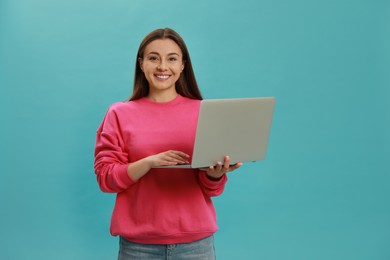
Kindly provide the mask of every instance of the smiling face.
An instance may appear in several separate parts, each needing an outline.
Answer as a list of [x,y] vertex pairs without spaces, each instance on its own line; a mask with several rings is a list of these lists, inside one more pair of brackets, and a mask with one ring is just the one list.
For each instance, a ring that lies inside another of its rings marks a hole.
[[167,39],[159,39],[153,41],[146,46],[143,58],[140,58],[140,66],[149,84],[149,97],[154,97],[157,95],[163,95],[168,98],[176,96],[175,84],[184,68],[183,56],[180,48],[173,40]]

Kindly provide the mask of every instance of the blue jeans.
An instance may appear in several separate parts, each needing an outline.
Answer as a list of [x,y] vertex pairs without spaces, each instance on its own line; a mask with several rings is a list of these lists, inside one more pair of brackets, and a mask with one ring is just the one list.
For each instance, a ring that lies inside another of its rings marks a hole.
[[129,241],[122,237],[120,237],[119,246],[119,251],[118,260],[185,260],[215,260],[214,241],[214,236],[210,236],[190,243],[174,244],[163,245],[149,244],[140,244]]

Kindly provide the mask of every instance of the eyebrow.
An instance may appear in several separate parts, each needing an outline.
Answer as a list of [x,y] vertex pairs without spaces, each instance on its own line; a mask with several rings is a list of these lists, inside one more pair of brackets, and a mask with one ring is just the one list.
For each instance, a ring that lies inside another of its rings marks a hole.
[[[161,55],[157,52],[152,52],[145,54],[147,55],[151,55],[152,54],[157,55]],[[177,53],[173,52],[174,53],[168,53],[167,57],[168,56],[173,55],[181,56]]]

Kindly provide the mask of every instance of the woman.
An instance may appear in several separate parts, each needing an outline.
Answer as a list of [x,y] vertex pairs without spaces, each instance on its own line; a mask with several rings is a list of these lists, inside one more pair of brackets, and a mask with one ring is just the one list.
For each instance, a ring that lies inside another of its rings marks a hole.
[[213,240],[213,233],[217,230],[215,210],[210,197],[222,194],[227,179],[226,173],[241,167],[241,162],[231,166],[228,155],[223,161],[204,169],[162,169],[157,167],[190,163],[199,110],[201,95],[196,82],[187,48],[181,37],[173,30],[167,28],[156,30],[147,35],[140,45],[137,56],[133,94],[129,101],[112,104],[97,132],[95,152],[95,171],[101,191],[117,193],[110,229],[112,236],[120,235],[119,259],[165,259],[169,255],[173,259],[215,259]]

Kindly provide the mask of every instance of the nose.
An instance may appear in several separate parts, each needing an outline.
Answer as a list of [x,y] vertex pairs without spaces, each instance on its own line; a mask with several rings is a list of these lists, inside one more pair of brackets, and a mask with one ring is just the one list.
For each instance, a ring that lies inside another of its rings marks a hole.
[[157,68],[158,70],[163,71],[167,70],[167,65],[165,60],[163,59],[162,59],[159,64]]

